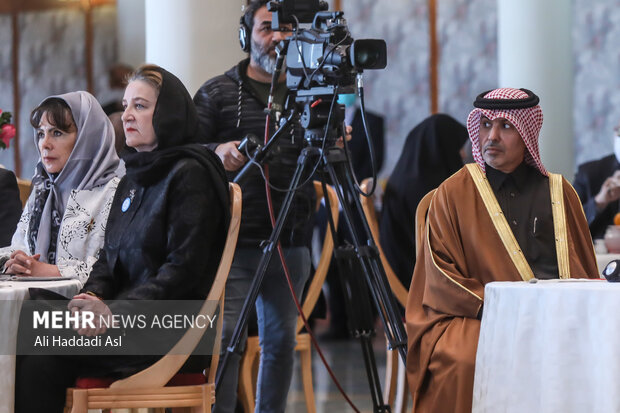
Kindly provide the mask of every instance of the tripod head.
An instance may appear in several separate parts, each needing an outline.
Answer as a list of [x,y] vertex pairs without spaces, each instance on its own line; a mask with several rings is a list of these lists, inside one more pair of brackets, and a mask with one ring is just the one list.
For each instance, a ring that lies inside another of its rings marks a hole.
[[329,147],[334,145],[339,136],[344,136],[343,124],[344,120],[344,106],[337,103],[337,95],[330,93],[317,95],[313,93],[306,94],[299,90],[295,102],[301,112],[299,124],[305,130],[304,137],[307,143],[312,146],[316,146]]

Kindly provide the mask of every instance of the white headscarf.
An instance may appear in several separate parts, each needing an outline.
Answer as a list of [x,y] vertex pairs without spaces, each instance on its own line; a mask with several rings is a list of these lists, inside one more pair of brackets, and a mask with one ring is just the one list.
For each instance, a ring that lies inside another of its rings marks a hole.
[[[28,203],[31,212],[40,216],[38,228],[30,228],[29,237],[34,254],[41,253],[41,261],[48,262],[48,250],[50,246],[51,238],[52,219],[61,220],[63,216],[68,199],[72,190],[89,190],[95,187],[105,184],[114,177],[119,161],[114,144],[114,131],[113,126],[98,102],[89,92],[79,91],[46,98],[42,103],[49,99],[58,98],[66,102],[70,109],[77,128],[77,135],[74,147],[64,167],[55,177],[48,174],[43,166],[40,157],[35,170],[33,181],[34,187]],[[36,130],[33,138],[38,149],[38,141]],[[47,197],[43,199],[46,187],[50,188]],[[36,240],[32,238],[35,233]],[[52,245],[56,245],[55,239]],[[38,194],[42,195],[37,199]]]

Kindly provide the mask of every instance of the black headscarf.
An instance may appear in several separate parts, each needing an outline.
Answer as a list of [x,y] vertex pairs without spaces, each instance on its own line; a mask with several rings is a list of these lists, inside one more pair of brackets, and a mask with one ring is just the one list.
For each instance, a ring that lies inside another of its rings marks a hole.
[[388,181],[384,195],[380,226],[380,242],[390,264],[405,287],[409,287],[415,261],[415,214],[417,206],[423,196],[440,184],[463,166],[460,150],[468,138],[467,128],[447,114],[435,114],[425,119],[412,130],[407,137],[402,153]]
[[124,154],[123,159],[125,163],[127,177],[144,186],[148,186],[158,181],[166,174],[179,159],[190,158],[197,160],[209,173],[205,178],[211,180],[219,200],[224,207],[226,215],[226,229],[230,218],[229,209],[228,181],[222,164],[218,156],[200,143],[205,140],[200,131],[197,113],[192,99],[182,82],[175,76],[162,68],[156,68],[162,75],[163,80],[154,111],[153,118],[154,131],[157,138],[157,147],[149,152],[136,152]]

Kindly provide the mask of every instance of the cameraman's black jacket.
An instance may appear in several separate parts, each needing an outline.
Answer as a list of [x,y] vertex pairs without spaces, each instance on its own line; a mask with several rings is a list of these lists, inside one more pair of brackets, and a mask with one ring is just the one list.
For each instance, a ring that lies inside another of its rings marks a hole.
[[[199,115],[199,120],[210,149],[214,150],[219,144],[235,140],[241,140],[248,133],[256,134],[262,142],[264,138],[265,118],[264,105],[249,85],[245,84],[241,73],[245,74],[250,60],[245,59],[222,75],[212,78],[202,85],[194,97],[194,101]],[[241,183],[243,195],[242,218],[238,246],[249,247],[258,246],[262,240],[268,239],[272,231],[267,205],[264,180],[258,168],[253,166],[246,174]],[[312,215],[316,197],[312,182],[310,181],[298,190],[280,239],[284,246],[308,246],[309,242]],[[288,188],[297,164],[297,159],[303,144],[303,128],[296,126],[292,135],[282,137],[268,162],[269,168],[270,183],[279,188]],[[271,193],[274,205],[274,211],[276,218],[286,193],[272,190]],[[275,131],[275,121],[271,120],[270,135]],[[237,172],[227,172],[230,181],[235,177]],[[302,179],[307,178],[307,171]]]

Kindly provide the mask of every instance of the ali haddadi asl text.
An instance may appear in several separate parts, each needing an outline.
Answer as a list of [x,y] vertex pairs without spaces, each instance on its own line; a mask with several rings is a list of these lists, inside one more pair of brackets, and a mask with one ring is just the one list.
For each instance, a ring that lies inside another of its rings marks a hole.
[[102,336],[88,337],[83,336],[67,338],[60,336],[39,335],[35,339],[34,347],[103,347],[118,347],[122,346],[122,336],[113,337],[108,335],[105,340],[102,340]]

